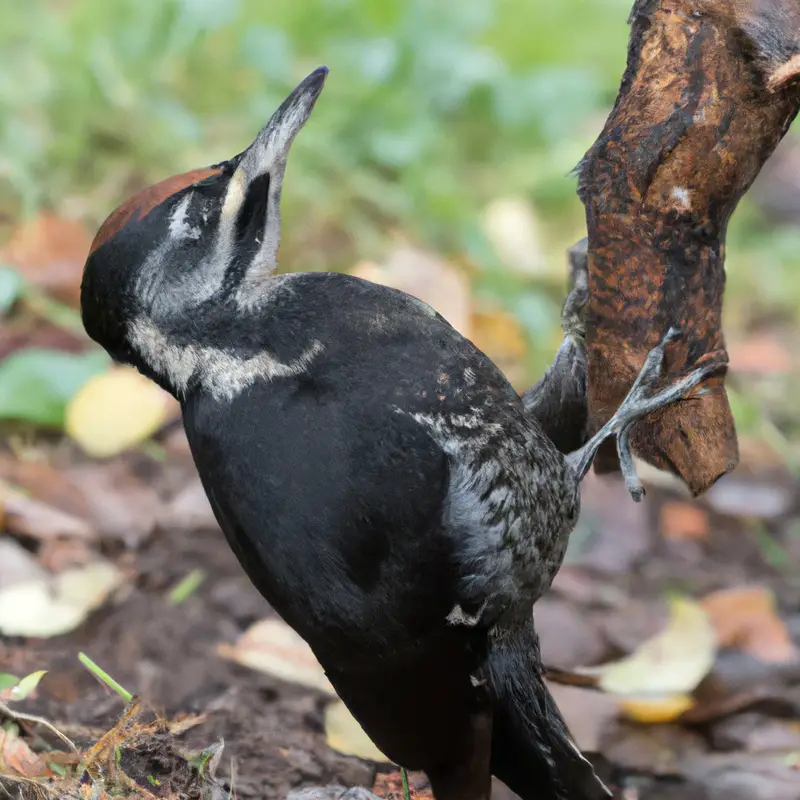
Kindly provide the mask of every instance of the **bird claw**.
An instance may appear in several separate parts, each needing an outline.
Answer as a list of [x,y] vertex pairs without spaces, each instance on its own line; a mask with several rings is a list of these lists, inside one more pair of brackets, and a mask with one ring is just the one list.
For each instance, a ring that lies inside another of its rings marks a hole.
[[675,381],[654,394],[649,394],[659,381],[664,363],[666,345],[678,339],[683,334],[679,328],[671,327],[657,346],[650,350],[640,371],[629,392],[613,416],[583,448],[569,455],[568,459],[581,480],[587,472],[601,443],[611,435],[616,434],[619,459],[626,486],[634,501],[639,502],[646,494],[636,471],[629,445],[629,435],[636,423],[646,416],[679,400],[687,393],[720,368],[720,363],[708,362],[697,367],[684,377]]

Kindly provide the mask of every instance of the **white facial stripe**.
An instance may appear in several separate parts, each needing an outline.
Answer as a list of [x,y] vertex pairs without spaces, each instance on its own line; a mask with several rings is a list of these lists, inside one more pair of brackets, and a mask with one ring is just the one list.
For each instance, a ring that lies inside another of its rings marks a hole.
[[316,340],[296,359],[288,363],[280,362],[267,352],[246,358],[234,355],[218,348],[204,346],[175,344],[149,319],[137,319],[130,327],[128,337],[131,344],[146,362],[172,386],[178,395],[184,395],[191,380],[197,378],[202,387],[218,400],[230,401],[258,380],[270,381],[278,378],[296,376],[304,373],[318,354],[322,352],[324,346]]
[[240,165],[236,170],[230,180],[221,212],[221,218],[232,227],[236,216],[244,201],[246,186],[249,180],[246,170]]
[[169,229],[170,239],[179,241],[188,238],[197,240],[200,236],[201,232],[198,228],[190,226],[187,221],[187,212],[192,199],[192,192],[186,194],[186,195],[174,209],[170,218]]

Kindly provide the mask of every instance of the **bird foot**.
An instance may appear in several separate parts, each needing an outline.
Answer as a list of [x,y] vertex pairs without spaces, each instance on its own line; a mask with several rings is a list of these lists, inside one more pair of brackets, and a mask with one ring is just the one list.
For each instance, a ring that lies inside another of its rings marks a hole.
[[616,435],[619,460],[626,486],[634,501],[639,502],[646,494],[636,471],[629,443],[630,432],[642,418],[679,400],[687,393],[720,368],[720,363],[709,362],[696,368],[686,376],[659,391],[654,391],[660,379],[665,356],[665,346],[681,337],[681,330],[671,327],[660,343],[649,351],[644,364],[627,395],[614,415],[583,447],[566,457],[580,479],[585,476],[602,442],[612,435]]

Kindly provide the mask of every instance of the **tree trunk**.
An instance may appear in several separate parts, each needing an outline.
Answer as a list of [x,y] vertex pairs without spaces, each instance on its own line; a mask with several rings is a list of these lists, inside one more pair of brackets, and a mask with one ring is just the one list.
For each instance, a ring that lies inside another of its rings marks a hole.
[[[586,209],[589,248],[590,300],[587,323],[590,434],[608,419],[628,391],[648,352],[671,326],[681,327],[685,336],[668,350],[667,369],[671,378],[687,373],[695,363],[711,359],[728,362],[721,326],[726,228],[731,213],[787,130],[800,106],[800,0],[635,0],[627,66],[614,107],[601,134],[579,167],[579,193]],[[738,463],[738,443],[722,376],[714,376],[697,389],[688,400],[651,415],[637,427],[631,441],[635,453],[653,465],[679,475],[697,496]],[[604,452],[595,464],[600,473],[619,467],[614,450]]]

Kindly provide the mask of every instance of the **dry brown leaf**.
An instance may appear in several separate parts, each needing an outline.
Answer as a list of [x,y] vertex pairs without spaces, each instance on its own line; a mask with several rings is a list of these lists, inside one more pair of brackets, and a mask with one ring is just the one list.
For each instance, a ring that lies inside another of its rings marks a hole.
[[113,538],[124,542],[126,547],[136,549],[151,535],[163,510],[163,503],[159,493],[152,482],[146,482],[133,471],[129,460],[122,458],[101,463],[88,463],[70,469],[71,480],[84,497],[88,515],[104,538]]
[[108,458],[131,448],[152,436],[179,410],[174,399],[158,386],[132,368],[116,367],[89,380],[71,400],[66,410],[65,429],[69,436],[90,456],[96,458]]
[[667,501],[661,507],[659,514],[659,528],[664,538],[673,541],[707,541],[710,532],[709,519],[708,513],[695,505],[679,501]]
[[749,586],[717,591],[706,596],[701,602],[714,627],[720,646],[737,648],[765,662],[782,663],[798,658],[798,650],[792,641],[784,623],[777,615],[773,595],[766,587]]
[[220,655],[244,666],[270,675],[284,681],[294,683],[316,689],[332,696],[336,694],[309,645],[291,628],[281,620],[272,618],[259,621],[249,628],[237,641],[235,645],[224,643],[217,646]]
[[471,303],[470,284],[468,278],[453,265],[437,256],[414,247],[400,247],[391,253],[384,263],[362,262],[356,265],[350,273],[355,276],[403,291],[425,302],[437,311],[457,330],[467,338],[471,338]]
[[0,479],[21,489],[28,495],[48,505],[79,518],[85,518],[89,516],[86,502],[78,488],[70,478],[66,469],[58,467],[46,460],[46,455],[33,449],[26,449],[22,444],[14,454],[7,452],[0,452]]
[[6,513],[5,518],[5,528],[8,532],[42,540],[60,537],[72,537],[88,540],[96,539],[96,531],[85,520],[78,518],[30,497],[0,479],[0,495],[4,500]]
[[84,263],[89,251],[91,239],[86,230],[79,222],[61,218],[51,213],[43,213],[16,229],[8,243],[0,253],[0,260],[18,270],[29,282],[61,300],[77,307],[80,301],[80,285]]
[[46,762],[30,749],[26,742],[16,732],[13,728],[8,730],[0,728],[0,773],[4,765],[14,773],[26,778],[42,777],[48,773],[48,768]]
[[331,748],[343,754],[357,757],[368,761],[385,762],[389,761],[366,734],[342,701],[337,699],[326,706],[324,723],[326,740]]

